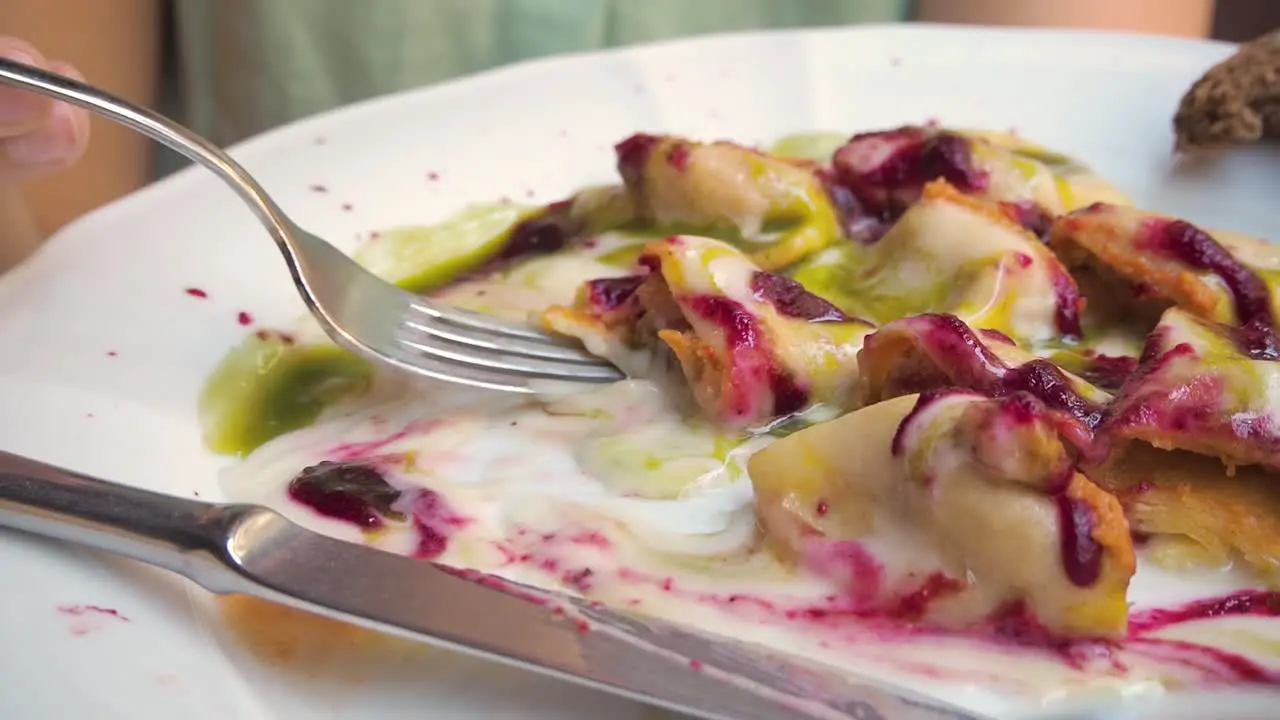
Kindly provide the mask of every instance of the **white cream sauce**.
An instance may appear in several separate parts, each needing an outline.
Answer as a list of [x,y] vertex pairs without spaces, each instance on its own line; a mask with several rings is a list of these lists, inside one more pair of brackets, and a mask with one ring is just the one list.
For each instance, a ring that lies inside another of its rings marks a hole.
[[[1000,716],[1086,695],[1161,692],[1164,687],[1216,678],[1213,662],[1171,660],[1166,648],[1132,647],[1092,659],[1018,647],[837,616],[840,589],[812,575],[785,568],[760,546],[745,459],[771,440],[767,435],[743,442],[687,417],[652,383],[631,380],[585,393],[527,400],[448,386],[406,386],[404,379],[384,379],[372,395],[330,413],[313,427],[278,437],[225,473],[227,496],[276,508],[297,522],[333,536],[407,554],[415,548],[416,535],[411,527],[393,527],[365,537],[352,525],[327,519],[287,498],[286,485],[302,469],[321,461],[400,457],[385,465],[389,482],[401,488],[425,487],[439,494],[469,524],[453,532],[440,562],[487,572],[518,582],[559,590],[794,653]],[[556,302],[569,302],[580,280],[621,271],[585,257],[526,265],[503,284],[467,282],[442,295],[465,305],[503,308],[515,318]],[[1280,659],[1280,623],[1233,618],[1171,627],[1165,633],[1230,647],[1262,662]],[[1231,572],[1175,576],[1143,566],[1129,594],[1138,606],[1166,605],[1250,586]]]

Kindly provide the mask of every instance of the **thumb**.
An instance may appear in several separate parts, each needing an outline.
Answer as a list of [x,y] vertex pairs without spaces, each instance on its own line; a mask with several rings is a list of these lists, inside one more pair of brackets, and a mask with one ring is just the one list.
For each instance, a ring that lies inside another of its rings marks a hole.
[[[34,130],[46,121],[51,109],[52,101],[44,96],[18,88],[6,85],[0,85],[0,139],[25,133]],[[0,36],[0,55],[6,59],[44,69],[47,63],[44,57],[32,46],[22,41]]]
[[[0,183],[10,182],[70,165],[82,155],[87,145],[89,130],[88,114],[81,109],[12,87],[0,87]],[[0,39],[0,55],[77,79],[82,78],[75,68],[65,63],[47,63],[34,49],[24,43]]]

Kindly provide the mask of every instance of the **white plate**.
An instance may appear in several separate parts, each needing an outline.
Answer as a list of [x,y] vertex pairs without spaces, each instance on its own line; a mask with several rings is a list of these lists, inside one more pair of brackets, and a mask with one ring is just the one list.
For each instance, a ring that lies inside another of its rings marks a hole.
[[[506,196],[547,200],[612,176],[611,143],[639,129],[763,142],[789,132],[823,128],[849,131],[937,118],[950,125],[1008,128],[1090,162],[1144,204],[1212,225],[1262,233],[1275,230],[1280,155],[1255,149],[1188,171],[1172,173],[1170,117],[1180,94],[1203,70],[1230,52],[1228,45],[1111,35],[895,26],[721,37],[536,62],[323,115],[251,140],[235,153],[298,220],[347,248],[373,228],[440,219],[467,202]],[[195,395],[207,371],[245,333],[236,318],[243,310],[264,324],[283,324],[303,312],[275,250],[247,211],[210,175],[188,170],[73,224],[26,265],[0,282],[0,447],[152,489],[217,498],[215,471],[226,462],[204,451],[195,420]],[[280,622],[257,620],[268,650],[294,661],[260,661],[229,635],[205,593],[134,564],[6,533],[0,536],[0,718],[252,718],[645,717],[648,712],[630,703],[428,649],[327,632],[308,641]],[[128,619],[91,611],[76,616],[65,609],[89,605],[114,609]],[[205,301],[185,294],[188,286],[207,290]]]

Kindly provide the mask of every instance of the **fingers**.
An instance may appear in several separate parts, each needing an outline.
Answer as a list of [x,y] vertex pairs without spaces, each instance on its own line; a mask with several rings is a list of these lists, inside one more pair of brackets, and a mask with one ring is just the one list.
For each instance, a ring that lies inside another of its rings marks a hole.
[[[84,110],[9,86],[0,86],[0,183],[6,183],[65,167],[79,159],[87,145],[89,133],[88,113]],[[8,38],[0,38],[0,56],[71,77],[81,79],[79,72],[67,63],[47,61],[35,48],[24,42]]]
[[[5,85],[0,85],[0,139],[26,133],[36,129],[46,121],[53,104],[51,100],[43,96]],[[34,47],[20,40],[0,37],[0,55],[7,59],[38,67],[46,67],[47,61]]]

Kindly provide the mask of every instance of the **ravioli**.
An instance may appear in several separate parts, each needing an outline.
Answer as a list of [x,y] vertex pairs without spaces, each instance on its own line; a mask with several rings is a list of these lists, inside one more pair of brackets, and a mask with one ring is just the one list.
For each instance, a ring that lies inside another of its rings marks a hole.
[[632,136],[616,145],[617,169],[623,181],[621,188],[598,190],[574,199],[575,214],[583,219],[583,226],[595,232],[618,227],[633,226],[663,229],[671,233],[688,232],[731,240],[750,254],[753,261],[769,271],[788,266],[842,238],[840,217],[827,192],[814,163],[780,158],[731,142],[702,143],[674,136],[638,134]]
[[861,405],[873,404],[904,395],[951,387],[969,389],[994,397],[1002,397],[1022,392],[1028,393],[1044,403],[1047,409],[1080,424],[1080,433],[1087,435],[1102,422],[1110,395],[1082,379],[1018,347],[1008,338],[992,331],[974,330],[952,315],[920,315],[891,322],[867,337],[857,357],[860,371],[858,397]]
[[758,518],[773,548],[803,567],[839,582],[856,611],[953,628],[974,628],[1015,611],[1029,613],[1039,624],[1062,636],[1120,636],[1127,626],[1126,590],[1136,565],[1128,525],[1119,502],[1075,470],[1074,455],[1039,401],[1024,392],[993,400],[973,392],[952,389],[918,396],[907,395],[870,406],[839,419],[798,432],[757,453],[747,466],[756,492]]
[[832,164],[836,183],[849,190],[863,211],[889,221],[899,216],[920,198],[927,183],[942,179],[965,193],[999,203],[1009,215],[1039,236],[1054,216],[1097,201],[1128,202],[1122,194],[1079,163],[1003,132],[952,130],[926,124],[857,134],[835,152]]
[[1275,579],[1280,563],[1280,439],[1280,362],[1249,357],[1249,330],[1205,320],[1177,307],[1167,311],[1151,336],[1141,365],[1111,406],[1110,416],[1100,431],[1109,453],[1091,474],[1125,502],[1136,529],[1146,534],[1184,538],[1192,548],[1183,552],[1185,564],[1223,566],[1240,556],[1262,575]]
[[573,307],[554,307],[542,314],[542,323],[551,330],[582,339],[587,346],[625,366],[637,367],[632,351],[639,349],[649,355],[664,348],[675,356],[696,403],[710,419],[724,426],[739,428],[757,427],[802,411],[818,403],[847,407],[857,376],[855,358],[863,337],[873,329],[869,323],[849,316],[788,278],[761,270],[747,255],[722,241],[694,236],[673,236],[646,246],[640,259],[642,273],[630,277],[588,281]]
[[1182,220],[1129,207],[1096,204],[1057,219],[1051,229],[1049,244],[1080,281],[1086,296],[1097,299],[1094,305],[1111,310],[1105,320],[1117,322],[1126,317],[1152,324],[1165,308],[1173,305],[1206,320],[1251,327],[1259,345],[1249,352],[1280,358],[1280,349],[1274,342],[1276,307],[1272,284],[1280,269],[1280,250],[1266,242],[1234,233],[1210,233]]
[[999,331],[1018,339],[1040,342],[1053,338],[1080,335],[1079,315],[1082,305],[1073,279],[1055,256],[1033,234],[1013,221],[996,204],[965,195],[952,185],[939,179],[924,186],[922,194],[880,240],[868,246],[846,245],[821,254],[799,267],[792,276],[846,311],[880,324],[919,313],[944,313],[956,315],[969,324]]
[[1253,339],[1248,330],[1203,320],[1175,307],[1167,311],[1150,338],[1141,365],[1111,406],[1104,433],[1111,442],[1138,440],[1163,449],[1180,449],[1220,458],[1230,467],[1257,464],[1280,470],[1280,362],[1250,357]]
[[1178,569],[1227,568],[1241,558],[1261,579],[1273,583],[1280,579],[1280,495],[1275,474],[1259,466],[1242,466],[1229,473],[1218,458],[1184,451],[1165,450],[1139,441],[1120,445],[1101,467],[1090,469],[1091,476],[1121,501],[1134,531],[1149,539],[1159,563]]
[[[618,181],[533,210],[502,206],[367,250],[385,277],[450,302],[509,317],[533,317],[545,329],[570,337],[627,371],[628,381],[594,393],[524,402],[498,422],[477,406],[460,422],[404,424],[431,441],[390,452],[385,418],[369,422],[368,437],[327,448],[323,461],[408,468],[439,508],[466,497],[476,516],[404,517],[435,533],[492,531],[492,546],[467,551],[600,601],[644,603],[658,594],[695,615],[793,623],[809,615],[1001,634],[1012,622],[1041,646],[1125,637],[1137,541],[1150,541],[1151,554],[1198,566],[1243,562],[1270,581],[1280,566],[1280,355],[1275,285],[1280,276],[1280,247],[1133,207],[1123,194],[1078,162],[1006,133],[923,126],[795,140],[772,154],[737,143],[639,133],[614,146]],[[573,440],[536,484],[574,489],[487,524],[492,495],[523,492],[533,449]],[[447,483],[438,468],[473,460],[479,470],[461,491]],[[500,433],[511,452],[482,458],[461,442],[488,443]],[[644,553],[609,557],[627,535],[646,536]],[[768,577],[728,588],[724,576],[761,568]],[[673,552],[684,557],[671,577],[664,577]],[[328,397],[307,406],[326,419]],[[500,470],[509,486],[488,483]],[[333,379],[308,376],[307,388]]]

